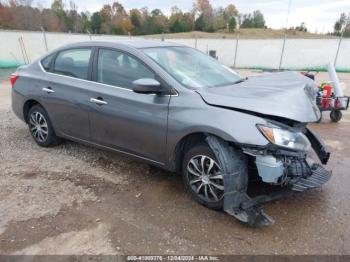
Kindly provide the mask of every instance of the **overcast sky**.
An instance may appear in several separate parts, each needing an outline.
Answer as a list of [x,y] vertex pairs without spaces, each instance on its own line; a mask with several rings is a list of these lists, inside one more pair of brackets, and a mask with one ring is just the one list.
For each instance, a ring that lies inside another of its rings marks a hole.
[[[288,26],[298,26],[301,22],[305,22],[308,29],[313,32],[325,32],[332,31],[334,23],[339,17],[341,12],[350,13],[350,0],[291,0],[291,10],[290,12]],[[268,27],[277,28],[285,27],[287,19],[288,7],[289,0],[210,0],[213,7],[223,6],[224,7],[231,3],[235,5],[241,13],[251,12],[259,8],[263,13]],[[176,5],[184,11],[188,11],[192,8],[193,0],[178,0],[174,1],[160,0],[117,0],[128,10],[132,8],[141,8],[146,6],[151,10],[155,8],[161,9],[164,13],[168,15],[172,6]],[[97,11],[101,8],[103,4],[111,4],[114,0],[74,0],[81,11],[88,11],[92,12]],[[45,6],[49,6],[53,0],[38,0]],[[68,7],[69,0],[64,0]]]

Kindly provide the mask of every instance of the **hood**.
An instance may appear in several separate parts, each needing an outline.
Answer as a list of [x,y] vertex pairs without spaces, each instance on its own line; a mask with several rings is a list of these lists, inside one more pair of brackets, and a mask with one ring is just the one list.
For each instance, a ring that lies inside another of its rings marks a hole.
[[219,87],[204,88],[197,91],[201,96],[205,102],[211,105],[244,110],[258,113],[266,115],[282,117],[304,123],[317,121],[320,116],[320,112],[316,106],[315,101],[317,86],[312,80],[296,72],[290,72],[271,73],[267,73],[260,76],[251,77],[244,81],[234,85]]

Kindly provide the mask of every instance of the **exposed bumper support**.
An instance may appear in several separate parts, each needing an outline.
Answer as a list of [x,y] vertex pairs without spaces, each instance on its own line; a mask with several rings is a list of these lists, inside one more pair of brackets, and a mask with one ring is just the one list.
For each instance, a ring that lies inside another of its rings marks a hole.
[[[223,210],[241,221],[253,226],[271,225],[275,221],[265,213],[261,206],[266,203],[290,196],[295,193],[304,191],[321,186],[329,180],[332,174],[331,172],[324,169],[321,165],[315,164],[311,167],[307,167],[310,172],[302,172],[297,176],[290,180],[288,184],[278,192],[274,192],[266,195],[262,195],[252,198],[247,195],[248,180],[247,173],[242,171],[242,167],[236,167],[244,165],[247,163],[237,162],[237,158],[240,161],[244,161],[244,156],[239,152],[235,150],[226,142],[214,136],[208,135],[206,139],[209,145],[213,151],[222,169],[225,190]],[[326,152],[321,141],[317,140],[317,144]],[[329,152],[326,156],[328,161],[329,156]]]
[[251,199],[247,194],[248,178],[246,170],[246,162],[243,153],[236,151],[225,141],[214,136],[208,135],[206,139],[209,145],[213,151],[222,169],[225,190],[224,199],[223,210],[241,221],[247,223],[252,226],[270,225],[274,223],[274,220],[264,213],[261,207],[255,205],[245,209],[241,207],[242,203]]
[[306,135],[310,142],[312,147],[318,156],[322,164],[326,165],[330,157],[330,152],[328,152],[324,143],[323,142],[315,132],[311,129],[307,127],[305,135]]
[[313,173],[309,176],[305,178],[300,178],[292,184],[292,190],[300,192],[319,187],[323,185],[325,183],[331,178],[332,174],[332,172],[325,169],[320,165],[316,164],[314,164],[311,169]]

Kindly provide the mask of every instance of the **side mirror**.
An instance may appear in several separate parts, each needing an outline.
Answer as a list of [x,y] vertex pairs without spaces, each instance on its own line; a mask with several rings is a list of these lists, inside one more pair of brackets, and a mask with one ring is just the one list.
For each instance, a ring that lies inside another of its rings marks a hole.
[[157,80],[149,78],[144,78],[133,81],[134,89],[133,87],[133,91],[136,93],[147,94],[158,94],[162,93],[161,85],[160,84]]

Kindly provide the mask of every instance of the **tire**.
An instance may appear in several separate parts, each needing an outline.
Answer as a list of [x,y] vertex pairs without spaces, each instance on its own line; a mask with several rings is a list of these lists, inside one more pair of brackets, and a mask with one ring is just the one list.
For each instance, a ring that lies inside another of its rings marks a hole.
[[[198,202],[203,205],[209,208],[218,210],[222,208],[223,204],[223,199],[224,189],[222,175],[214,175],[217,173],[219,166],[218,162],[214,154],[211,149],[207,144],[203,142],[196,145],[189,149],[185,155],[183,159],[182,168],[182,174],[186,190],[191,193],[192,197]],[[207,169],[204,171],[208,171],[210,165],[213,164],[210,170],[209,175],[199,172],[201,168],[201,163],[202,157],[204,165]],[[193,164],[194,163],[198,164],[197,167]],[[198,193],[195,191],[199,190]],[[207,193],[208,199],[206,196]],[[197,182],[193,182],[197,180]]]
[[34,105],[29,111],[27,117],[27,121],[30,132],[34,140],[39,146],[44,147],[51,147],[57,145],[61,142],[60,138],[56,136],[52,125],[48,115],[42,106],[38,105]]
[[342,116],[342,112],[338,110],[333,110],[335,111],[331,111],[330,116],[332,122],[339,122],[341,120]]

